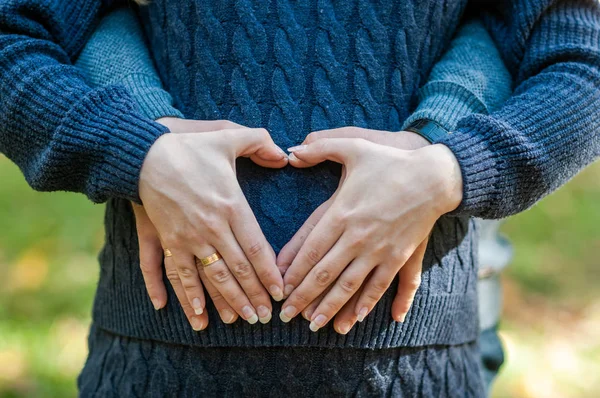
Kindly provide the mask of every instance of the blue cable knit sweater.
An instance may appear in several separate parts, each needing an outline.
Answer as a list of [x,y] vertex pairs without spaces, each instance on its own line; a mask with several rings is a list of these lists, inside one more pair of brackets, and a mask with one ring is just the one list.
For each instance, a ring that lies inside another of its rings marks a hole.
[[[84,369],[78,380],[81,396],[90,396],[175,395],[214,396],[396,396],[403,395],[440,397],[445,395],[482,396],[481,383],[477,377],[478,358],[475,344],[380,350],[276,347],[270,348],[214,348],[194,347],[128,338],[92,326],[89,339],[90,353]],[[491,39],[481,24],[474,21],[462,25],[444,56],[434,67],[427,83],[420,91],[420,105],[409,119],[427,117],[453,130],[458,119],[475,112],[486,113],[504,101],[510,93],[510,77]],[[172,106],[170,95],[163,90],[146,47],[142,31],[132,10],[122,7],[105,16],[79,56],[76,65],[84,71],[89,82],[96,86],[121,83],[130,91],[146,116],[154,118],[179,114]]]
[[[340,336],[328,327],[312,335],[303,320],[254,326],[243,323],[227,326],[214,321],[206,332],[194,333],[188,326],[171,292],[168,309],[155,313],[147,299],[137,265],[137,250],[131,209],[125,199],[137,200],[137,179],[146,151],[165,129],[143,117],[123,87],[89,87],[78,70],[69,64],[81,49],[99,15],[105,11],[110,1],[10,0],[0,4],[0,149],[19,165],[34,189],[83,191],[95,202],[111,198],[107,213],[107,243],[101,257],[102,273],[94,311],[96,325],[123,335],[199,346],[285,346],[390,347],[461,343],[474,340],[477,334],[475,285],[474,230],[468,216],[501,217],[523,210],[570,178],[599,154],[600,62],[600,5],[590,1],[533,1],[473,2],[473,10],[482,15],[517,83],[515,95],[492,114],[463,117],[452,134],[440,141],[454,151],[463,172],[465,198],[453,216],[442,217],[434,229],[424,263],[423,282],[405,324],[395,324],[388,315],[393,291],[386,294],[374,312],[347,336]],[[245,125],[267,127],[281,146],[299,143],[310,130],[351,125],[397,131],[416,105],[418,89],[455,32],[466,2],[320,1],[211,1],[155,0],[140,12],[159,72],[178,109],[187,117],[202,119],[226,118]],[[238,166],[240,183],[269,241],[278,251],[316,206],[335,190],[339,169],[329,164],[306,170],[264,170],[242,159]],[[467,104],[478,96],[457,90]]]

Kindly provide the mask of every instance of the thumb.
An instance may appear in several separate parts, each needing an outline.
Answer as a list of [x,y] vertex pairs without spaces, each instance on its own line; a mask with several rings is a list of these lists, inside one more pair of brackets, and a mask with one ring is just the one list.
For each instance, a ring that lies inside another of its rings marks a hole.
[[228,135],[227,139],[234,143],[233,147],[235,152],[235,157],[250,157],[252,161],[264,167],[280,168],[286,165],[288,160],[288,156],[280,147],[275,144],[267,130],[262,128],[247,128],[241,129],[224,130],[224,133]]
[[347,166],[354,161],[367,146],[372,144],[363,139],[357,138],[322,138],[310,144],[293,147],[288,149],[291,153],[289,157],[290,164],[300,168],[313,166],[327,160],[333,161]]

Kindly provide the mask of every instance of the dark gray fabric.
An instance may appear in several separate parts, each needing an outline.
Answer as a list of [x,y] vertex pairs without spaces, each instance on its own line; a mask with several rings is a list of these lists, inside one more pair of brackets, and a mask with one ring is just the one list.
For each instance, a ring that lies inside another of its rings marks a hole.
[[476,343],[453,346],[441,346],[417,348],[365,349],[335,348],[221,348],[189,347],[135,339],[114,335],[93,327],[89,339],[91,353],[78,381],[81,397],[149,397],[283,397],[415,397],[483,397],[484,391],[481,379],[473,376],[479,370],[479,354]]

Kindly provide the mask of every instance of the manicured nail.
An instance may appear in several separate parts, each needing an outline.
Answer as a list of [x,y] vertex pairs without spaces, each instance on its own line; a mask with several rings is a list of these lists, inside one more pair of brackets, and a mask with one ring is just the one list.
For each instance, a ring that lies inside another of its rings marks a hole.
[[295,146],[288,148],[288,152],[298,152],[303,150],[306,149],[307,145],[297,145],[299,146]]
[[314,312],[315,309],[314,308],[310,308],[304,311],[304,316],[306,320],[310,321]]
[[311,331],[316,332],[322,327],[324,326],[327,321],[326,315],[320,314],[310,323],[309,327]]
[[233,322],[235,318],[235,314],[229,310],[225,309],[224,309],[220,311],[220,316],[221,318],[224,323],[229,324]]
[[361,322],[363,321],[366,316],[368,312],[368,308],[367,307],[363,307],[359,312],[359,313],[357,316],[358,321]]
[[284,293],[285,297],[289,296],[293,291],[294,290],[294,286],[290,284],[286,285],[285,285],[284,289]]
[[258,322],[258,317],[254,310],[249,306],[246,306],[242,308],[242,312],[247,322],[251,324],[254,324]]
[[153,299],[151,300],[155,309],[156,310],[160,310],[161,308],[161,304],[159,300],[157,299]]
[[283,298],[283,293],[280,287],[276,285],[272,285],[270,288],[270,291],[271,295],[275,301],[281,301]]
[[351,323],[349,322],[342,322],[338,328],[339,333],[343,334],[344,335],[348,333],[351,327]]
[[203,323],[201,319],[196,317],[192,317],[191,320],[191,325],[194,331],[201,331],[203,328]]
[[199,298],[194,298],[192,302],[192,306],[196,315],[201,315],[203,312],[202,304]]
[[258,317],[259,321],[263,324],[264,324],[268,323],[271,319],[272,317],[271,312],[267,307],[263,306],[259,306],[257,307]]
[[296,315],[297,309],[293,306],[289,306],[285,308],[284,308],[279,315],[281,320],[285,323],[286,323],[290,322],[292,318]]

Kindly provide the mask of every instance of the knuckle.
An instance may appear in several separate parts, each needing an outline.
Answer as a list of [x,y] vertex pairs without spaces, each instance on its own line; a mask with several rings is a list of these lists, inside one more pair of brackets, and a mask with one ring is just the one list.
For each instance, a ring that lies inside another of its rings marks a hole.
[[286,271],[285,276],[284,283],[287,284],[291,284],[295,286],[298,286],[300,282],[304,279],[304,275],[301,275],[294,270],[295,269],[291,267]]
[[314,265],[320,261],[321,257],[319,250],[315,248],[312,248],[307,252],[306,257],[310,264]]
[[[267,268],[263,269],[261,268],[259,269],[255,269],[255,271],[260,281],[269,281],[273,279],[272,272]],[[275,272],[279,273],[279,271],[274,269]]]
[[209,294],[213,302],[213,303],[217,304],[225,300],[223,296],[219,291],[215,289],[216,290],[211,291]]
[[197,272],[197,270],[195,269],[190,268],[186,266],[181,266],[177,268],[181,278],[188,279],[192,278]]
[[211,281],[212,279],[216,284],[221,285],[229,281],[231,277],[231,273],[224,269],[219,269],[221,270],[217,270],[211,277]]
[[384,294],[387,290],[389,288],[389,284],[385,282],[381,281],[379,281],[372,284],[371,290],[380,295],[380,296]]
[[407,251],[402,250],[398,250],[394,253],[393,253],[391,257],[393,262],[398,268],[405,264],[406,262],[410,257],[411,256],[405,252]]
[[324,302],[320,304],[325,307],[325,311],[323,312],[330,314],[336,314],[341,308],[341,304],[338,303],[334,301],[324,301]]
[[360,232],[356,232],[350,236],[350,242],[353,247],[364,247],[367,239],[367,233],[362,231]]
[[252,131],[255,134],[262,140],[265,140],[270,139],[270,135],[268,131],[264,128],[253,128]]
[[151,274],[156,273],[157,269],[154,265],[152,265],[148,262],[144,261],[140,261],[140,268],[143,274]]
[[248,257],[253,258],[254,258],[260,254],[264,251],[264,246],[263,242],[258,242],[251,244],[247,249],[247,253]]
[[167,270],[166,275],[168,280],[172,282],[179,282],[180,280],[179,274],[178,274],[177,270],[173,269],[169,270]]
[[[237,214],[239,214],[238,203],[234,200],[225,200],[219,206],[228,218],[229,219],[230,219]],[[215,231],[217,223],[212,221],[209,225],[213,226],[213,233],[217,234],[221,231]]]
[[312,132],[308,134],[305,139],[305,143],[308,144],[312,143],[319,139],[320,135],[318,132]]
[[236,278],[245,279],[249,277],[252,273],[252,269],[251,265],[247,262],[243,261],[238,261],[240,262],[237,262],[233,265],[232,270]]
[[329,285],[332,279],[331,273],[327,270],[325,269],[321,269],[316,271],[315,276],[316,283],[320,286],[325,286]]
[[332,214],[332,223],[339,225],[346,225],[350,217],[350,211],[340,211],[339,210]]
[[306,295],[304,293],[300,292],[295,292],[294,297],[295,302],[299,304],[304,307],[310,304],[312,300]]
[[237,124],[230,121],[221,119],[222,120],[218,120],[215,122],[215,126],[216,130],[221,130],[232,129],[238,127],[238,125]]
[[407,279],[403,284],[403,286],[410,290],[415,291],[420,287],[421,283],[421,276],[417,274],[413,277]]
[[360,283],[356,280],[350,279],[346,279],[344,280],[340,280],[340,286],[343,291],[347,293],[354,293],[358,290]]
[[170,249],[171,250],[176,249],[180,243],[180,234],[178,231],[172,230],[161,235],[163,240],[165,244],[165,247]]
[[250,301],[255,301],[253,300],[264,298],[264,291],[259,288],[260,289],[249,289],[251,290],[245,292],[247,296]]

